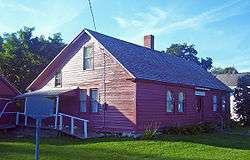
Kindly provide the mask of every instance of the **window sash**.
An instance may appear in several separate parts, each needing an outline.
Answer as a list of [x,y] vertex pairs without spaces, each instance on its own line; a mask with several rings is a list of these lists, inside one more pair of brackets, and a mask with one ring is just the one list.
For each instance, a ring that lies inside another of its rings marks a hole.
[[86,47],[84,48],[83,61],[83,66],[84,70],[88,69],[92,69],[93,67],[93,46],[88,46],[90,47]]
[[87,98],[86,91],[82,90],[80,92],[80,112],[86,112],[87,110]]
[[182,92],[180,92],[178,96],[178,112],[184,112],[185,102],[185,94]]
[[84,59],[84,69],[92,69],[93,67],[93,58],[88,58]]
[[59,72],[55,75],[55,87],[61,87],[62,85],[62,74],[63,73]]
[[96,89],[91,89],[91,111],[94,113],[99,111],[99,104],[98,97],[99,99],[98,94],[98,90]]
[[222,98],[222,111],[224,112],[226,109],[226,99],[224,95]]
[[213,110],[214,112],[218,111],[218,100],[217,96],[213,96]]
[[167,101],[167,112],[173,112],[174,110],[174,100],[173,95],[171,91],[167,91],[167,99],[166,97]]
[[87,108],[86,101],[80,101],[80,112],[86,112],[87,110]]

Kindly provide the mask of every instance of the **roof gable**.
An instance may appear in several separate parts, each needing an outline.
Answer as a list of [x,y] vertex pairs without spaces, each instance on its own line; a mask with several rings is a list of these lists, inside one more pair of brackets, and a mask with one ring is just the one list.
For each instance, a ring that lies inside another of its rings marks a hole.
[[[230,90],[227,86],[220,81],[211,74],[196,64],[177,57],[169,54],[164,53],[141,46],[121,40],[87,29],[84,29],[73,41],[62,50],[44,70],[31,84],[27,89],[31,89],[35,85],[39,85],[39,83],[46,83],[45,79],[48,78],[48,75],[53,76],[52,74],[56,71],[62,67],[63,63],[68,56],[70,56],[74,49],[76,47],[82,44],[84,39],[83,36],[85,32],[90,36],[96,39],[124,68],[125,70],[129,72],[131,76],[138,79],[153,80],[163,82],[176,84],[180,84],[210,88],[222,90]],[[59,68],[56,64],[61,64]]]

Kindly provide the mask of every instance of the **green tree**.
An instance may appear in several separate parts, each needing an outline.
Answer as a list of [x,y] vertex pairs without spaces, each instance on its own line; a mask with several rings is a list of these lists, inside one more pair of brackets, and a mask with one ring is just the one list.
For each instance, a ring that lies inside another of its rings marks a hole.
[[238,72],[236,68],[234,67],[227,67],[225,68],[223,73],[226,74],[237,74]]
[[218,67],[216,67],[212,69],[211,72],[216,75],[221,74],[235,74],[239,73],[235,67],[227,67],[223,69],[224,68]]
[[24,91],[25,89],[35,78],[47,65],[65,46],[59,33],[55,34],[47,39],[44,38],[44,36],[37,37],[33,37],[34,28],[25,27],[14,33],[5,33],[3,36],[2,41],[0,39],[0,45],[2,43],[0,53],[0,74],[4,75],[7,79],[15,85],[20,91]]
[[245,83],[243,83],[243,78],[245,77],[242,77],[241,80],[242,82],[238,83],[241,84],[235,89],[234,94],[236,104],[235,108],[235,112],[238,116],[238,117],[242,124],[250,126],[250,87],[249,89]]
[[168,48],[166,49],[166,53],[168,53],[185,59],[189,61],[192,61],[196,63],[206,70],[210,70],[212,67],[212,63],[213,63],[211,58],[210,57],[202,58],[201,59],[197,57],[198,52],[197,51],[194,47],[196,47],[192,44],[193,45],[187,45],[187,43],[182,43],[184,44],[173,44]]

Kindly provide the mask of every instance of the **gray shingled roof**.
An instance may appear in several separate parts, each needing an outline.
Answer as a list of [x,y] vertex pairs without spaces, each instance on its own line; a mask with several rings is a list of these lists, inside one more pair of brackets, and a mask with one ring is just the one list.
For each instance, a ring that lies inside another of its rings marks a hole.
[[196,64],[175,56],[147,48],[121,40],[87,29],[84,29],[88,32],[100,42],[120,63],[132,74],[137,78],[142,79],[159,81],[168,83],[181,84],[210,88],[229,91],[230,89],[224,84],[216,78],[210,73],[205,70]]
[[250,86],[250,73],[241,73],[237,74],[220,74],[216,76],[219,80],[220,80],[225,84],[228,86],[236,86],[240,84],[240,83],[243,84],[243,83],[247,85],[248,86]]
[[15,99],[21,99],[26,97],[37,96],[45,96],[52,97],[60,95],[70,91],[74,90],[76,89],[51,89],[49,90],[37,90],[32,92],[28,92],[15,97]]

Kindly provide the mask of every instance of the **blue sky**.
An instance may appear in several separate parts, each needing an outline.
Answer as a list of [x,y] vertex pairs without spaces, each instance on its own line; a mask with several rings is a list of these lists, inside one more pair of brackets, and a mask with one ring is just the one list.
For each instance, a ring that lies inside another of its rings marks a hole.
[[[97,31],[109,35],[132,42],[142,45],[144,34],[155,34],[155,48],[158,50],[164,50],[173,43],[181,43],[186,42],[189,44],[194,44],[199,53],[199,57],[212,57],[214,61],[214,66],[220,67],[235,66],[240,72],[250,71],[250,0],[173,0],[140,0],[136,1],[132,0],[92,0],[93,9],[96,21]],[[42,34],[48,36],[54,33],[61,32],[65,42],[69,42],[84,28],[93,29],[92,21],[88,6],[88,0],[41,0],[43,1],[35,0],[0,0],[0,33],[9,32],[14,32],[24,26],[36,27],[35,34],[40,35]]]

